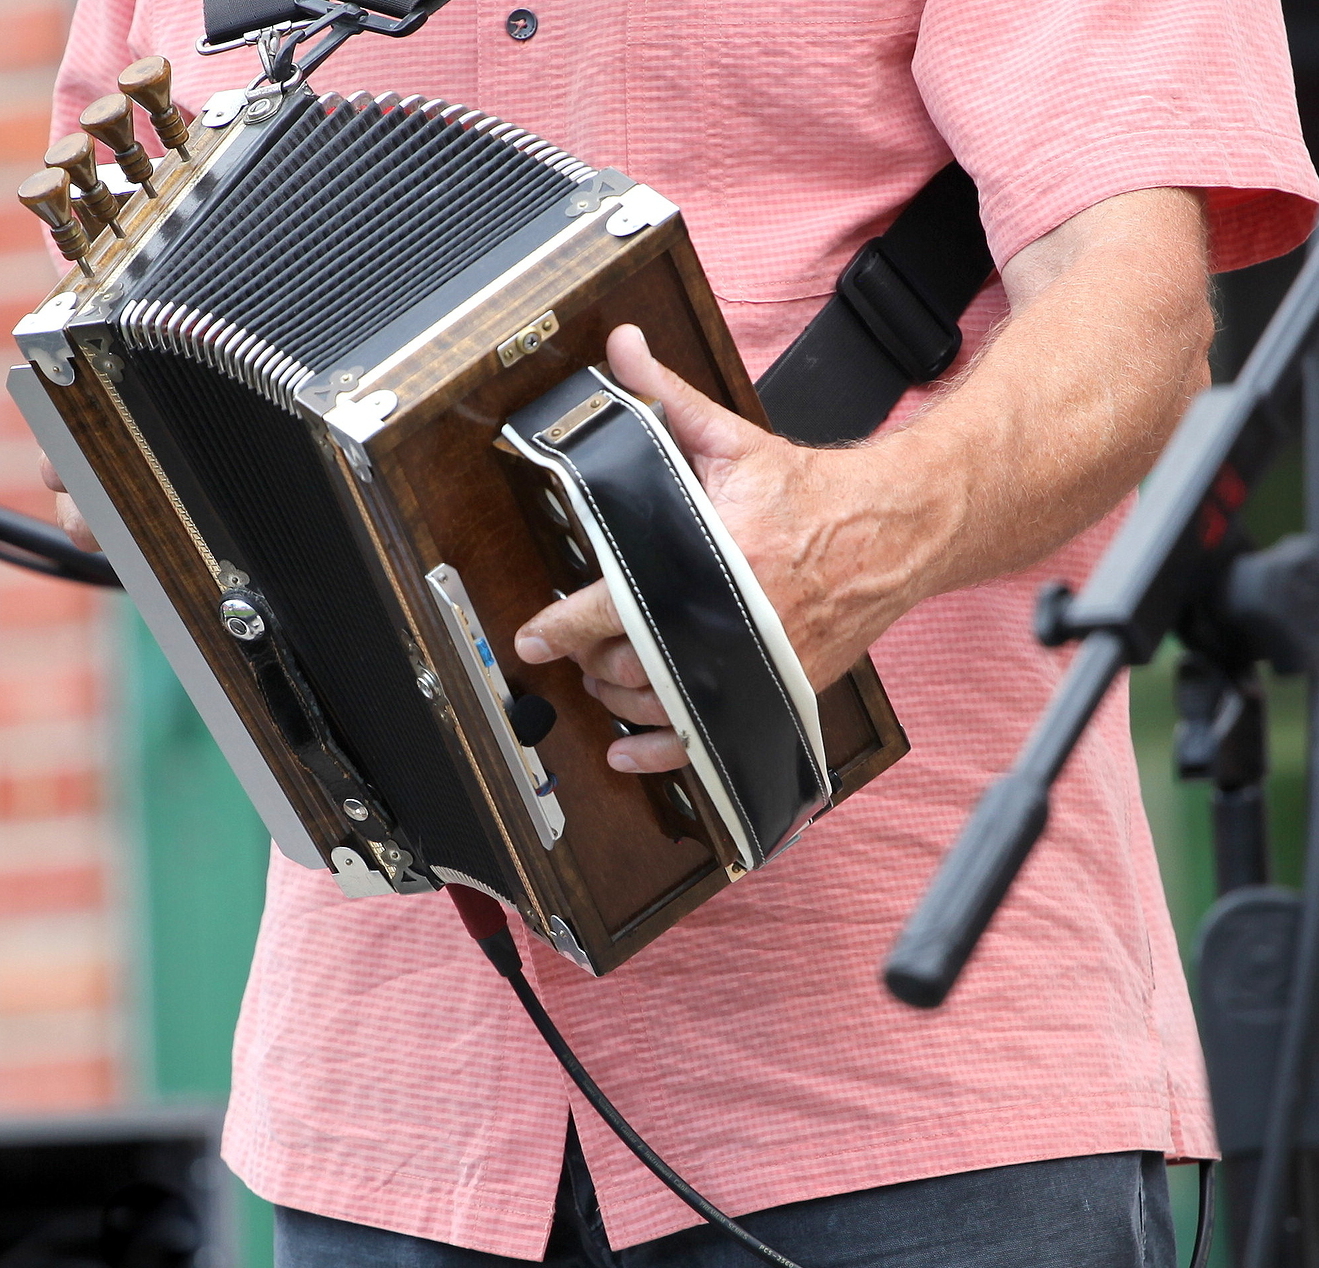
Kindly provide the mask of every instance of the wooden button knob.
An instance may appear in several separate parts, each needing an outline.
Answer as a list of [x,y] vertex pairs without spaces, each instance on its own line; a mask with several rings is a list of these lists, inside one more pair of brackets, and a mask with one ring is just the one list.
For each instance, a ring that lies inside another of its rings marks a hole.
[[187,125],[178,109],[171,102],[171,66],[164,57],[150,56],[134,62],[118,77],[118,85],[121,91],[148,112],[152,124],[163,145],[177,151],[182,160],[187,161],[190,157],[186,149]]
[[58,168],[48,168],[30,177],[19,186],[18,195],[20,202],[41,218],[50,229],[55,243],[66,259],[77,261],[83,272],[91,277],[92,272],[85,259],[90,243],[80,223],[73,216],[70,194],[70,179],[68,173]]
[[66,136],[53,144],[47,152],[44,160],[47,166],[64,170],[83,194],[75,209],[89,213],[99,225],[109,224],[116,236],[123,237],[123,232],[118,223],[118,201],[97,174],[94,145],[90,137],[82,132]]
[[78,122],[84,131],[110,148],[128,180],[139,185],[153,198],[157,195],[151,183],[152,169],[150,160],[142,146],[135,140],[131,104],[126,96],[120,93],[113,93],[98,99],[85,109]]

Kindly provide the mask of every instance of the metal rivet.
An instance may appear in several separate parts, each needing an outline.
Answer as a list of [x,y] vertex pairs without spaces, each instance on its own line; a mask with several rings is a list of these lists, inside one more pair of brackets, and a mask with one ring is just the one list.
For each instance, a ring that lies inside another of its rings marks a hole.
[[519,8],[512,11],[506,19],[506,30],[509,35],[516,40],[523,41],[531,39],[536,33],[538,26],[538,18],[534,12],[525,8]]
[[344,801],[342,807],[345,814],[351,819],[358,822],[365,821],[369,816],[369,811],[365,804],[357,799],[349,798]]
[[254,641],[263,636],[266,629],[262,616],[249,602],[239,599],[230,599],[223,602],[220,607],[221,620],[230,634],[243,641]]

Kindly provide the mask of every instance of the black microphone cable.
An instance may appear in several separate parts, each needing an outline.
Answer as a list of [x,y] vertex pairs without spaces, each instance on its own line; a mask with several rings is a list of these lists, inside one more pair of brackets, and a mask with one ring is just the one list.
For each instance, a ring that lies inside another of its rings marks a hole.
[[108,587],[118,587],[120,582],[104,554],[84,551],[76,547],[62,530],[45,522],[0,506],[0,560],[33,571],[67,580]]
[[1207,1268],[1212,1243],[1215,1220],[1215,1162],[1206,1160],[1199,1163],[1199,1208],[1196,1234],[1189,1268]]
[[[467,930],[496,969],[509,982],[539,1033],[584,1097],[631,1152],[678,1197],[702,1217],[759,1258],[780,1268],[799,1268],[792,1260],[765,1244],[710,1202],[664,1162],[627,1122],[585,1070],[545,1010],[522,971],[522,961],[507,925],[505,910],[497,900],[473,888],[452,883],[446,886]],[[1206,1161],[1199,1164],[1199,1216],[1189,1268],[1207,1268],[1215,1223],[1215,1164]]]
[[627,1122],[585,1070],[545,1010],[522,971],[522,960],[511,935],[503,907],[493,897],[473,888],[451,883],[446,887],[468,931],[500,974],[508,980],[535,1026],[570,1078],[613,1132],[642,1163],[679,1198],[706,1220],[764,1261],[782,1268],[799,1268],[792,1260],[766,1245],[704,1197],[662,1160]]

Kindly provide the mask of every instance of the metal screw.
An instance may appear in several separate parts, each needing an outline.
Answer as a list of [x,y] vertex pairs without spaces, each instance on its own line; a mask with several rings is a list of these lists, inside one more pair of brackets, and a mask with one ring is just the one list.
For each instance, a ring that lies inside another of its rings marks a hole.
[[344,800],[342,808],[345,814],[351,819],[358,822],[365,821],[369,816],[369,811],[366,805],[359,800],[352,798]]
[[542,341],[540,335],[534,330],[524,332],[518,339],[517,344],[520,351],[525,354],[534,353],[539,347]]
[[434,700],[438,694],[439,684],[433,672],[428,669],[423,669],[417,674],[416,683],[418,689],[427,700]]

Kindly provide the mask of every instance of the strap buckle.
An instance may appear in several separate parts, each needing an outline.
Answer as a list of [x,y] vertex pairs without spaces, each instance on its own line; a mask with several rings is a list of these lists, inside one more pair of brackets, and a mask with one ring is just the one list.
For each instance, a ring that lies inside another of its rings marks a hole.
[[948,318],[900,268],[879,238],[874,238],[859,251],[840,278],[836,290],[879,345],[913,383],[926,383],[938,377],[953,362],[961,346],[962,336],[956,321]]

